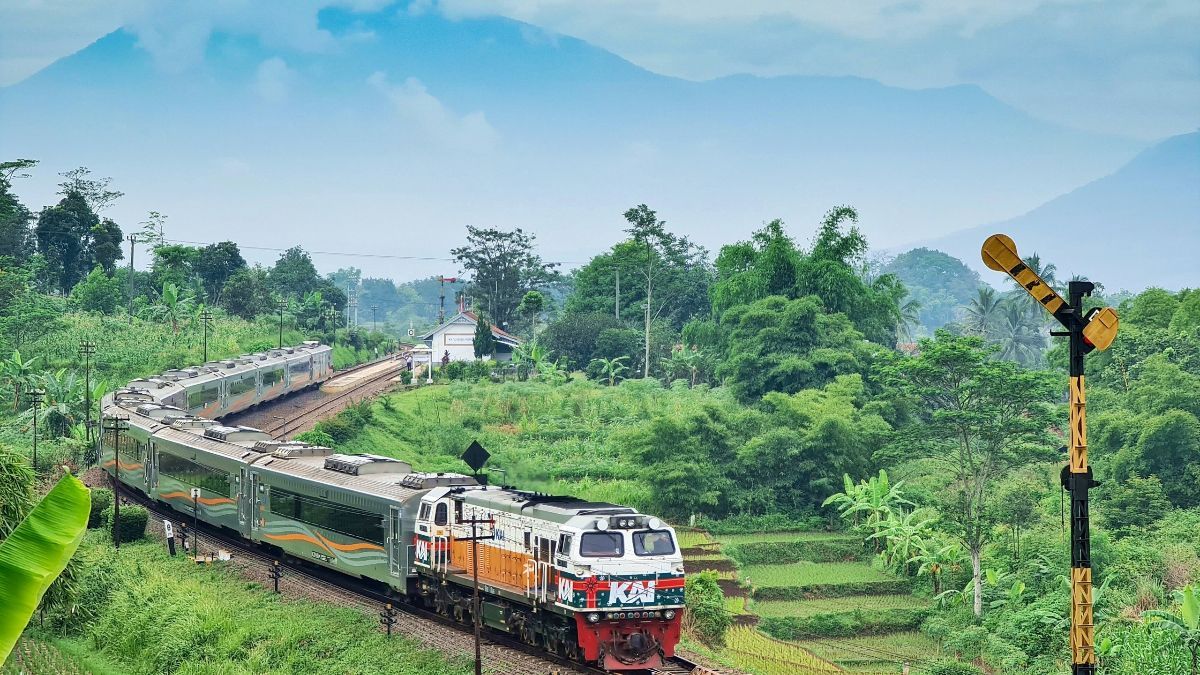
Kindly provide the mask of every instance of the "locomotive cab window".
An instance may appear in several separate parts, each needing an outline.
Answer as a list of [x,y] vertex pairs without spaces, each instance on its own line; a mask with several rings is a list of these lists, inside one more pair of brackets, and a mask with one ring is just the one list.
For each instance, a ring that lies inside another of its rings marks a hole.
[[430,516],[431,509],[429,503],[422,503],[419,510],[418,517],[419,520],[429,520]]
[[675,553],[675,547],[669,531],[661,530],[653,530],[649,531],[636,532],[632,535],[635,554],[640,556],[669,555]]
[[566,557],[570,556],[573,537],[571,534],[562,533],[559,538],[558,545],[558,553],[560,557]]
[[445,502],[441,502],[436,505],[434,524],[440,526],[445,526],[448,522],[448,509]]
[[588,532],[581,535],[580,550],[580,555],[586,557],[619,557],[624,555],[624,542],[622,534],[618,532],[609,532]]

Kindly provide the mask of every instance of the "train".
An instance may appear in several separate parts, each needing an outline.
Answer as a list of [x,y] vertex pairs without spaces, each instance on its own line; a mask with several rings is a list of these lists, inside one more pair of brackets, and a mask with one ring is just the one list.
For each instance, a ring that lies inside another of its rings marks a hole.
[[182,514],[233,533],[262,548],[379,585],[399,601],[412,603],[465,623],[472,622],[473,586],[477,569],[481,623],[559,656],[611,671],[654,669],[675,655],[684,612],[684,566],[675,530],[658,518],[624,506],[489,485],[482,476],[414,471],[409,463],[377,454],[344,454],[316,444],[276,439],[256,428],[223,425],[218,418],[321,383],[332,375],[331,348],[312,341],[301,345],[220,361],[137,380],[108,394],[101,403],[104,417],[122,419],[122,430],[101,435],[100,464],[121,485]]

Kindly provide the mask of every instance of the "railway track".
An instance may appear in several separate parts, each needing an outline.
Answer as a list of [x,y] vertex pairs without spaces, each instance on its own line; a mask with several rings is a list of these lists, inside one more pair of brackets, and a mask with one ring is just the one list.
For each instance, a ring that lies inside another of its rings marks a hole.
[[[255,561],[264,573],[278,561],[288,584],[306,586],[311,597],[353,605],[361,608],[379,610],[388,605],[416,620],[433,623],[453,630],[459,640],[453,641],[429,639],[428,626],[417,627],[421,638],[435,648],[457,653],[465,652],[463,640],[471,640],[473,627],[432,611],[408,604],[402,598],[363,580],[352,578],[246,541],[236,534],[200,521],[188,526],[194,531],[198,528],[204,544],[211,550],[215,543],[240,556],[246,561]],[[515,675],[533,675],[540,672],[549,675],[606,675],[607,671],[575,662],[524,643],[510,635],[483,628],[484,645],[492,652],[484,662],[488,672],[511,673]],[[160,526],[164,519],[187,525],[186,514],[150,499],[145,495],[125,488],[120,492],[123,499],[139,504],[157,517],[153,522]],[[677,655],[658,668],[641,671],[624,671],[628,675],[720,675],[715,671],[701,667]],[[530,658],[541,663],[532,670]]]
[[[363,379],[345,391],[329,394],[318,399],[295,412],[290,412],[286,418],[272,424],[262,425],[262,430],[277,438],[283,439],[305,429],[345,407],[356,394],[361,396],[367,393],[374,393],[377,384],[394,378],[399,374],[403,364],[389,356],[383,359],[368,362],[343,371],[324,383],[325,385],[370,368],[377,367],[391,362],[395,367],[381,368],[379,373]],[[286,398],[272,405],[286,406],[289,402]]]

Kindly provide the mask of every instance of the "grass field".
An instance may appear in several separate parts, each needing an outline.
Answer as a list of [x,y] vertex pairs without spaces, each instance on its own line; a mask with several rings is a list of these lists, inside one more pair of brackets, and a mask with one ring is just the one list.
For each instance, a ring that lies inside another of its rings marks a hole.
[[676,532],[680,549],[691,548],[713,543],[713,539],[706,532],[695,530],[678,529]]
[[892,581],[893,577],[868,565],[860,563],[822,563],[798,562],[781,565],[754,565],[743,568],[741,577],[756,587],[783,587],[806,586],[820,584],[837,584],[884,581]]
[[117,578],[138,580],[115,590],[83,637],[76,642],[114,665],[114,671],[140,675],[149,673],[289,674],[326,672],[353,675],[422,675],[426,673],[463,674],[470,671],[466,660],[448,657],[402,637],[387,638],[381,631],[374,615],[355,609],[315,602],[292,600],[274,594],[219,567],[201,567],[167,556],[160,543],[148,541],[122,545],[119,557],[108,550],[104,531],[90,530],[82,547],[100,550],[115,559]]
[[747,610],[751,613],[764,617],[778,618],[789,617],[805,618],[821,614],[861,611],[884,611],[894,609],[918,609],[928,607],[929,601],[909,595],[897,594],[887,595],[865,595],[836,598],[804,600],[777,600],[755,601],[749,604]]
[[747,668],[760,675],[793,675],[799,673],[833,673],[839,670],[837,666],[792,643],[775,640],[751,628],[735,626],[729,630],[726,639],[726,647],[720,652],[739,667]]

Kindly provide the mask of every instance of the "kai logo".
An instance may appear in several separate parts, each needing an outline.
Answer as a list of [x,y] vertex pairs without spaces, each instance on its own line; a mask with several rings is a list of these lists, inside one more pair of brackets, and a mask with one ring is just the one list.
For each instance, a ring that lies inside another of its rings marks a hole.
[[429,541],[419,540],[416,542],[415,551],[416,557],[418,561],[428,562],[429,558]]
[[573,582],[571,579],[560,576],[558,580],[558,601],[569,604],[573,599]]
[[608,605],[615,605],[636,603],[641,604],[653,604],[655,600],[655,581],[622,582],[614,581],[610,583]]

